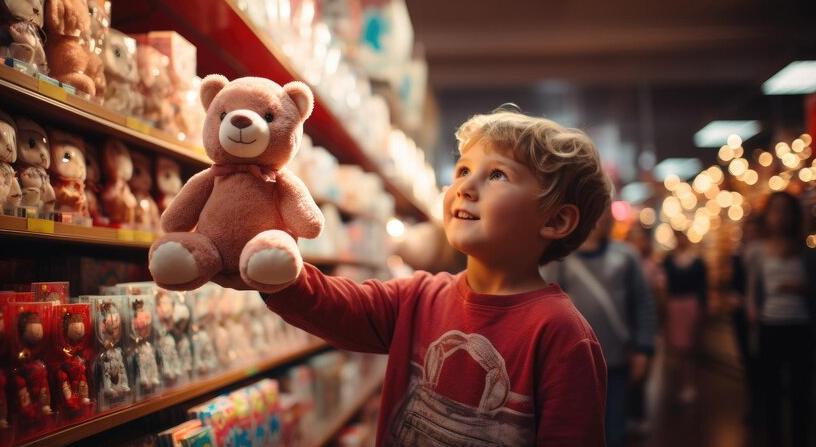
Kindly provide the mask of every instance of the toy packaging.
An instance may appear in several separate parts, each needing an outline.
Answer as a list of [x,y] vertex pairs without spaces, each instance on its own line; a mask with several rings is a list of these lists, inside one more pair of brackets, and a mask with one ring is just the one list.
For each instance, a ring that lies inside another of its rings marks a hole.
[[22,191],[21,206],[33,212],[33,216],[28,214],[22,217],[48,217],[54,210],[56,198],[47,170],[50,166],[51,158],[50,144],[46,131],[37,123],[29,119],[17,117],[16,121],[17,127],[17,160],[15,164]]
[[174,322],[175,301],[174,294],[179,293],[157,289],[157,294],[155,295],[156,309],[156,316],[155,323],[158,351],[159,356],[161,360],[161,369],[162,377],[166,386],[172,386],[179,382],[187,381],[187,372],[183,371],[176,340],[173,334]]
[[155,301],[153,295],[135,295],[128,296],[127,303],[130,311],[129,330],[130,345],[127,354],[127,364],[131,366],[135,391],[135,399],[140,400],[153,395],[160,394],[162,390],[162,382],[158,364],[154,338],[153,323],[155,311]]
[[93,314],[93,321],[97,341],[96,354],[94,362],[96,389],[98,393],[98,410],[103,411],[129,404],[132,399],[130,373],[125,365],[124,352],[128,341],[122,336],[128,322],[127,297],[123,296],[90,296],[79,298],[89,301]]
[[63,304],[67,304],[69,300],[69,282],[35,282],[31,284],[31,290],[34,297],[34,301],[42,302],[49,301]]
[[94,411],[92,398],[94,394],[89,388],[88,373],[89,360],[93,357],[90,347],[92,335],[90,304],[85,303],[61,304],[55,306],[55,312],[52,350],[58,360],[52,369],[52,386],[57,407],[60,411],[60,423],[64,424],[90,417]]
[[50,139],[51,157],[52,162],[49,169],[56,199],[55,210],[66,216],[72,216],[68,220],[62,219],[68,223],[86,224],[88,215],[87,198],[85,194],[86,168],[84,141],[79,136],[49,128],[48,133]]
[[190,379],[195,379],[195,371],[193,363],[192,344],[190,339],[189,332],[191,317],[191,300],[183,293],[177,293],[166,292],[172,294],[173,298],[173,309],[171,333],[175,340],[180,366],[180,382]]
[[104,72],[101,60],[97,54],[91,51],[91,23],[88,5],[85,0],[51,0],[45,3],[45,29],[47,37],[45,44],[45,51],[49,64],[49,75],[59,81],[73,87],[79,92],[85,94],[91,98],[104,97],[105,83]]
[[24,437],[52,428],[56,419],[51,402],[51,395],[48,381],[49,373],[44,359],[46,355],[45,350],[50,339],[52,324],[52,303],[48,302],[37,303],[31,302],[10,302],[8,306],[9,326],[15,330],[11,331],[11,355],[13,360],[10,387],[13,391],[15,403],[13,407],[16,421],[17,436]]
[[144,107],[144,100],[138,90],[139,78],[136,51],[136,40],[119,31],[110,29],[104,43],[102,57],[104,64],[104,72],[107,85],[105,95],[105,106],[122,114],[132,116],[142,116]]
[[208,284],[196,290],[185,294],[192,307],[192,318],[190,331],[191,347],[193,359],[193,371],[196,376],[206,376],[218,370],[219,364],[214,344],[210,332],[215,320],[215,306],[217,302],[213,295],[219,287],[214,284]]
[[0,57],[21,62],[31,67],[29,74],[33,75],[39,72],[47,74],[49,71],[42,39],[42,29],[44,22],[44,10],[40,1],[36,0],[3,0],[0,10],[0,31],[4,37],[0,46]]

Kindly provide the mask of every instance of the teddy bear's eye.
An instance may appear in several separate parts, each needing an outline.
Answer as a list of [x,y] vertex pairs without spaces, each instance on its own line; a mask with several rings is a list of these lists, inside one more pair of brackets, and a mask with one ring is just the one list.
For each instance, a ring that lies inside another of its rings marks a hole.
[[36,144],[35,140],[32,138],[31,137],[28,141],[28,144],[30,148],[34,148]]
[[121,57],[121,50],[118,48],[117,47],[114,51],[114,55],[118,58]]
[[72,158],[72,154],[69,152],[65,152],[62,158],[63,162],[69,162]]
[[272,122],[274,118],[272,114],[271,113],[267,113],[265,116],[266,123],[267,122]]
[[223,122],[223,120],[226,116],[226,112],[222,112],[220,116],[220,118]]

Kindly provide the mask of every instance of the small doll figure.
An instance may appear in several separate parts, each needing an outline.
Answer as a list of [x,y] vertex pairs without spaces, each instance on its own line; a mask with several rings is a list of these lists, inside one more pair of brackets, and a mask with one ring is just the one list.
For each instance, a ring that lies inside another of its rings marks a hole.
[[55,194],[50,183],[50,178],[47,172],[51,162],[49,140],[45,131],[40,125],[28,119],[20,118],[17,121],[17,160],[15,166],[18,173],[23,194],[22,205],[35,207],[41,212],[53,210],[55,198]]
[[155,166],[156,172],[155,176],[158,192],[158,204],[159,208],[162,213],[172,202],[181,189],[182,183],[180,168],[176,162],[166,157],[158,157]]
[[98,153],[93,145],[86,144],[85,148],[86,154],[85,158],[86,170],[85,188],[86,204],[90,218],[92,219],[94,225],[99,226],[107,226],[110,222],[108,218],[103,215],[100,204],[99,195],[101,191],[101,172],[99,164]]
[[141,153],[136,152],[132,152],[131,157],[133,165],[133,175],[128,184],[137,201],[137,205],[135,209],[135,221],[137,228],[149,231],[160,231],[160,219],[158,206],[150,194],[153,183],[151,165],[150,159]]
[[84,141],[80,137],[50,128],[49,132],[51,152],[51,161],[50,170],[51,178],[56,197],[56,211],[76,213],[81,217],[88,217],[87,202],[85,191],[86,169]]
[[107,140],[104,150],[103,165],[105,180],[101,196],[102,204],[106,214],[110,220],[111,224],[128,227],[133,225],[137,201],[128,184],[133,174],[133,166],[129,149],[120,141],[112,138]]
[[48,373],[45,365],[37,356],[43,348],[45,336],[42,317],[37,311],[21,311],[17,317],[19,351],[16,356],[18,365],[15,371],[14,384],[17,396],[17,402],[18,414],[25,423],[38,425],[41,421],[41,417],[52,413],[50,402],[50,391],[48,383]]
[[62,408],[71,416],[75,416],[90,403],[88,383],[86,373],[85,351],[87,347],[90,334],[86,331],[89,315],[88,305],[80,304],[61,306],[62,314],[60,321],[61,331],[61,336],[58,342],[61,346],[63,357],[56,374],[57,378],[56,383],[60,387]]
[[188,332],[191,313],[187,303],[189,301],[182,293],[175,294],[173,313],[173,319],[172,332],[175,339],[180,364],[181,372],[184,377],[190,377],[193,372],[193,359],[191,343]]
[[127,373],[119,344],[121,340],[122,326],[122,319],[117,305],[112,301],[98,302],[100,309],[99,318],[97,324],[97,333],[103,348],[98,365],[101,370],[101,385],[100,392],[106,400],[119,400],[130,392]]
[[170,292],[160,288],[156,297],[157,328],[160,338],[158,344],[159,351],[162,361],[162,372],[164,379],[172,383],[179,379],[182,374],[181,365],[176,345],[176,341],[172,333],[173,326],[174,300]]
[[30,64],[39,72],[47,74],[48,70],[45,53],[41,37],[44,20],[44,0],[4,0],[0,6],[0,36],[0,58],[12,58]]
[[152,336],[152,315],[149,309],[145,307],[145,302],[142,298],[137,298],[132,301],[131,334],[134,344],[134,359],[137,377],[137,382],[140,386],[141,395],[152,393],[161,383],[158,366],[156,360],[155,351],[151,342]]

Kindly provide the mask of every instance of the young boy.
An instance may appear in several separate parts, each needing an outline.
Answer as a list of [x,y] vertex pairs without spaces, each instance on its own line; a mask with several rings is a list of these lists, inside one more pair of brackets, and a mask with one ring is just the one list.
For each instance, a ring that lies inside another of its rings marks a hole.
[[377,432],[377,446],[480,445],[603,446],[606,367],[598,342],[590,327],[557,284],[547,284],[538,273],[538,265],[562,258],[581,244],[609,204],[610,189],[593,144],[585,134],[544,119],[528,117],[512,111],[499,110],[491,114],[474,116],[456,131],[461,157],[456,166],[454,182],[445,193],[443,226],[450,245],[468,255],[467,270],[455,275],[418,272],[410,278],[359,284],[343,278],[325,276],[308,264],[293,285],[266,298],[267,306],[290,323],[323,338],[341,349],[389,354]]

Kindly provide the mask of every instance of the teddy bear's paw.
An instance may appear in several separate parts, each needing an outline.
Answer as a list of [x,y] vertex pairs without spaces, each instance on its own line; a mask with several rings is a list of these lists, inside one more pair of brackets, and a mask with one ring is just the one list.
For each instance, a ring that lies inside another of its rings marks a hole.
[[253,254],[248,261],[246,271],[246,277],[253,282],[268,285],[280,285],[290,283],[296,279],[299,273],[299,266],[297,262],[290,252],[284,249],[272,248],[258,251]]
[[170,285],[178,285],[188,283],[199,277],[199,269],[193,254],[189,251],[179,242],[168,241],[160,245],[153,251],[149,264],[149,269],[155,281],[158,283]]

